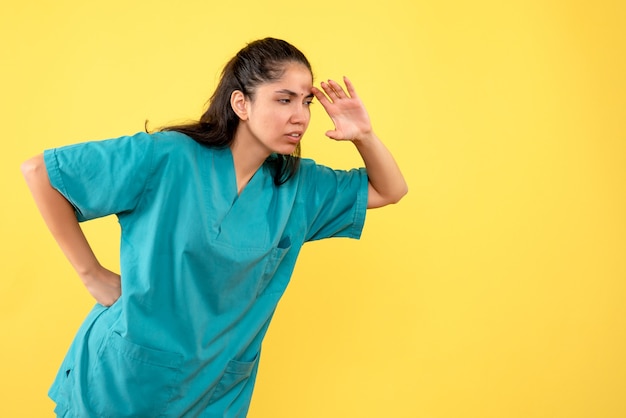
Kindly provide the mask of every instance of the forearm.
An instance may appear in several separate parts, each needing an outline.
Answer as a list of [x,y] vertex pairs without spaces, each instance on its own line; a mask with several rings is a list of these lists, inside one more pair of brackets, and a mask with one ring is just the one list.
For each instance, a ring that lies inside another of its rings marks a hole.
[[378,137],[372,132],[362,138],[354,139],[353,142],[357,148],[366,166],[369,181],[368,208],[375,208],[398,202],[408,191],[408,186],[396,162],[391,153]]
[[100,266],[76,218],[72,205],[55,189],[51,186],[42,155],[38,155],[22,164],[21,169],[38,208],[46,224],[62,251],[83,281],[96,271]]

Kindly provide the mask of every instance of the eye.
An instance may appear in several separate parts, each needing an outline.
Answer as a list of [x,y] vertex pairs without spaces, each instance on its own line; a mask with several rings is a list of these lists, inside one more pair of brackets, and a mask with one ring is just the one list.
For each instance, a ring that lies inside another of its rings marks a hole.
[[304,104],[307,106],[309,106],[315,103],[313,101],[312,99],[308,99],[306,100],[305,100]]
[[284,99],[278,99],[278,101],[279,103],[288,104],[292,101],[291,100],[287,98],[282,98]]

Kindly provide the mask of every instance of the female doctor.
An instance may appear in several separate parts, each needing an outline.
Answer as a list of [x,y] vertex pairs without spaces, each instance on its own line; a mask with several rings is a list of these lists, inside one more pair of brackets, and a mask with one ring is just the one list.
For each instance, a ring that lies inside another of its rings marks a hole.
[[[262,341],[277,304],[288,283],[302,243],[330,237],[360,238],[366,210],[398,202],[408,189],[395,160],[372,129],[366,110],[349,79],[344,78],[345,88],[335,81],[322,82],[320,88],[314,88],[310,63],[300,51],[285,41],[268,38],[249,43],[228,62],[207,110],[198,122],[164,128],[160,131],[51,149],[25,162],[21,169],[47,226],[97,304],[80,327],[48,394],[56,403],[55,413],[62,417],[245,417],[252,394]],[[299,157],[300,142],[309,124],[311,102],[315,96],[333,121],[335,129],[325,134],[333,140],[353,142],[366,167],[342,172]],[[100,265],[78,223],[115,213],[121,226],[120,275]]]

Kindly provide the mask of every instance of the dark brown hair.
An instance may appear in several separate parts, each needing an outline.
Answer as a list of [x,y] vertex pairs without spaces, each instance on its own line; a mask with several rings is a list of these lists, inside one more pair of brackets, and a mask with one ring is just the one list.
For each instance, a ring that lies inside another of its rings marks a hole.
[[[230,104],[231,93],[239,89],[246,97],[253,98],[257,87],[261,84],[278,80],[284,73],[286,64],[293,62],[304,64],[311,72],[311,65],[302,52],[292,45],[285,41],[273,38],[264,38],[250,43],[238,52],[224,67],[217,88],[210,99],[208,108],[198,121],[161,128],[162,131],[176,131],[187,135],[199,143],[214,147],[226,147],[231,145],[239,120]],[[298,169],[300,160],[300,143],[292,155],[273,155],[268,158],[268,163],[274,168],[274,183],[279,186],[289,180]]]

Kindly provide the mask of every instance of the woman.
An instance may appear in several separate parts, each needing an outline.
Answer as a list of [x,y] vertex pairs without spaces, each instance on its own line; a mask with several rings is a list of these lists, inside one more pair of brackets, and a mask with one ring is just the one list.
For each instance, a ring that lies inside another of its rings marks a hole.
[[[79,330],[50,391],[58,416],[85,417],[180,417],[184,416],[245,417],[252,394],[262,341],[275,308],[289,280],[301,245],[307,241],[338,236],[359,238],[367,209],[395,203],[407,192],[407,186],[392,156],[373,132],[367,112],[348,79],[344,79],[347,92],[335,81],[321,82],[321,90],[312,86],[311,65],[300,51],[285,41],[269,38],[250,43],[228,62],[207,111],[198,122],[165,128],[159,132],[85,143],[49,150],[23,164],[22,170],[48,228],[97,303]],[[315,96],[334,122],[335,128],[325,134],[333,139],[353,141],[367,168],[347,171],[333,170],[299,158],[299,146],[310,119],[309,105]],[[121,276],[100,265],[77,222],[115,213],[121,225]]]

